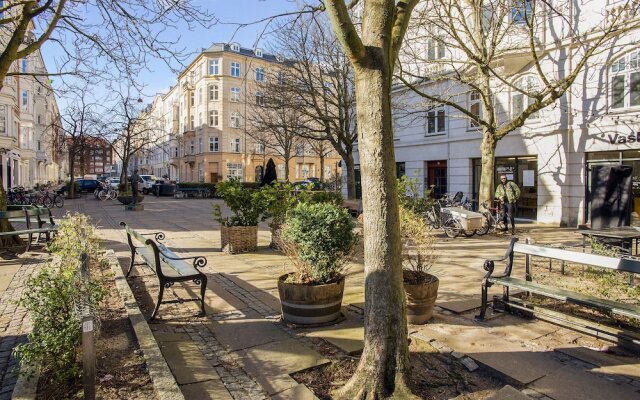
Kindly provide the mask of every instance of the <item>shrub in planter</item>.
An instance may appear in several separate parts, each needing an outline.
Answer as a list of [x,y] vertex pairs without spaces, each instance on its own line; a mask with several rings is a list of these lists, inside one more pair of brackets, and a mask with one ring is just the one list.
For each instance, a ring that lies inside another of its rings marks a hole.
[[213,204],[213,218],[221,224],[221,243],[223,251],[233,253],[253,251],[257,250],[257,226],[260,221],[264,221],[267,217],[268,202],[264,193],[260,190],[250,188],[242,184],[239,180],[235,179],[217,184],[217,195],[222,199],[232,212],[231,216],[223,216],[220,204]]
[[424,324],[431,318],[437,295],[439,281],[437,277],[428,272],[439,256],[435,250],[435,237],[429,231],[425,221],[421,216],[410,209],[400,207],[400,219],[403,253],[403,280],[405,292],[407,299],[407,319],[410,324]]
[[347,210],[329,203],[320,203],[314,204],[300,203],[287,214],[285,226],[282,233],[282,247],[296,268],[296,272],[279,277],[278,286],[284,320],[298,324],[319,324],[331,322],[340,317],[341,304],[344,286],[344,267],[353,255],[359,238],[353,231],[354,223]]

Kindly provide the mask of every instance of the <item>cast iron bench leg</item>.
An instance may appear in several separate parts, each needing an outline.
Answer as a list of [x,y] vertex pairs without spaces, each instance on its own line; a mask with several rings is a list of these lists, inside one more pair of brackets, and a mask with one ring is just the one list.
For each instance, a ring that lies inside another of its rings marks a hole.
[[481,304],[480,314],[479,314],[474,318],[479,321],[483,321],[485,317],[486,311],[486,309],[488,305],[488,289],[487,282],[488,281],[484,280],[481,287],[482,291],[481,298],[482,303]]
[[159,310],[160,305],[163,297],[164,288],[164,284],[162,283],[161,282],[158,298],[157,303],[155,307],[154,311],[150,319],[150,320],[154,320]]
[[133,268],[135,260],[135,250],[133,249],[131,249],[131,260],[130,265],[127,272],[126,277],[130,277],[129,276]]
[[205,316],[206,315],[205,310],[204,298],[207,285],[207,279],[206,275],[203,274],[200,279],[201,291],[201,316]]

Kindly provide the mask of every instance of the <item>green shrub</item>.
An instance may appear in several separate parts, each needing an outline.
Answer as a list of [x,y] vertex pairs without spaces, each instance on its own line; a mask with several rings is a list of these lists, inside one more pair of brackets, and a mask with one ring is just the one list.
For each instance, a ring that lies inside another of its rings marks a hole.
[[229,180],[231,181],[222,182],[217,184],[217,193],[220,198],[224,200],[226,205],[232,210],[233,216],[223,217],[220,205],[216,204],[213,205],[213,214],[215,220],[226,226],[253,226],[257,225],[259,221],[263,221],[267,218],[268,202],[267,198],[262,190],[253,189],[236,179]]
[[425,190],[423,196],[420,196],[418,187],[419,183],[418,179],[403,176],[397,180],[398,188],[398,195],[399,205],[418,214],[422,214],[431,209],[434,203],[434,200],[430,198],[431,193],[434,189],[434,185]]
[[282,234],[284,251],[290,258],[298,270],[294,280],[301,282],[321,284],[335,281],[341,277],[345,264],[350,260],[359,238],[353,231],[354,222],[347,210],[329,203],[318,203],[314,204],[300,203],[287,214],[286,225]]
[[33,328],[32,332],[28,335],[29,341],[16,347],[14,352],[21,365],[33,365],[44,371],[49,371],[54,381],[61,383],[79,377],[80,369],[78,350],[81,343],[81,324],[80,305],[86,305],[93,311],[106,294],[100,282],[83,280],[79,270],[80,264],[80,255],[84,252],[88,253],[92,266],[100,262],[98,241],[86,216],[76,213],[61,220],[59,232],[49,247],[54,257],[35,275],[26,280],[26,289],[18,304],[28,309]]
[[318,203],[329,203],[339,207],[343,205],[343,199],[342,195],[338,192],[330,191],[313,191],[308,189],[299,193],[298,195],[301,202],[305,202],[313,204]]
[[177,187],[188,188],[201,188],[208,189],[210,194],[209,197],[213,198],[217,197],[216,190],[217,192],[217,183],[201,183],[187,182],[183,182],[185,183],[181,183],[177,184]]

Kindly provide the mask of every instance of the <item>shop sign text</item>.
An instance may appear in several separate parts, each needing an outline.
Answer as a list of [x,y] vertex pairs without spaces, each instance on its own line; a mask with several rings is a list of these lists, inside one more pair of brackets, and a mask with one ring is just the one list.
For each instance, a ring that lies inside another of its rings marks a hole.
[[640,143],[640,131],[626,135],[621,135],[617,133],[613,134],[607,134],[610,144],[619,144],[636,143]]

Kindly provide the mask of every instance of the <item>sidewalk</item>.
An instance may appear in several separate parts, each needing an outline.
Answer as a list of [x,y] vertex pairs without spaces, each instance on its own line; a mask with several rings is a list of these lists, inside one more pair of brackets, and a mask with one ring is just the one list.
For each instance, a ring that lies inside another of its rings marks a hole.
[[[266,225],[260,227],[259,238],[260,249],[256,254],[228,255],[220,252],[220,233],[211,216],[211,200],[153,198],[147,195],[143,212],[124,212],[123,207],[110,202],[98,202],[91,198],[75,200],[70,206],[92,215],[108,248],[115,250],[123,267],[128,265],[128,250],[118,222],[124,220],[135,229],[165,232],[167,245],[178,252],[207,256],[208,264],[204,270],[209,278],[206,300],[207,317],[197,318],[197,303],[162,305],[157,322],[149,324],[186,399],[258,399],[313,399],[313,394],[290,377],[292,373],[325,363],[331,344],[340,352],[354,354],[362,350],[363,266],[355,263],[349,270],[343,303],[346,319],[337,325],[323,328],[293,330],[278,321],[279,309],[276,278],[283,273],[284,257],[268,249],[269,233]],[[640,395],[640,359],[610,355],[595,350],[607,344],[593,338],[537,320],[527,320],[507,314],[494,315],[481,325],[472,319],[479,302],[483,259],[503,255],[509,236],[491,236],[479,238],[442,239],[438,245],[442,257],[432,272],[440,277],[439,308],[432,322],[423,326],[409,326],[410,334],[444,353],[455,352],[454,356],[467,355],[531,397],[546,399],[637,399]],[[136,267],[130,283],[144,314],[149,317],[157,295],[157,281],[149,267]],[[580,242],[580,236],[571,230],[532,225],[521,225],[526,234],[540,243]],[[165,299],[191,298],[194,294],[193,286],[176,284],[165,292]]]

